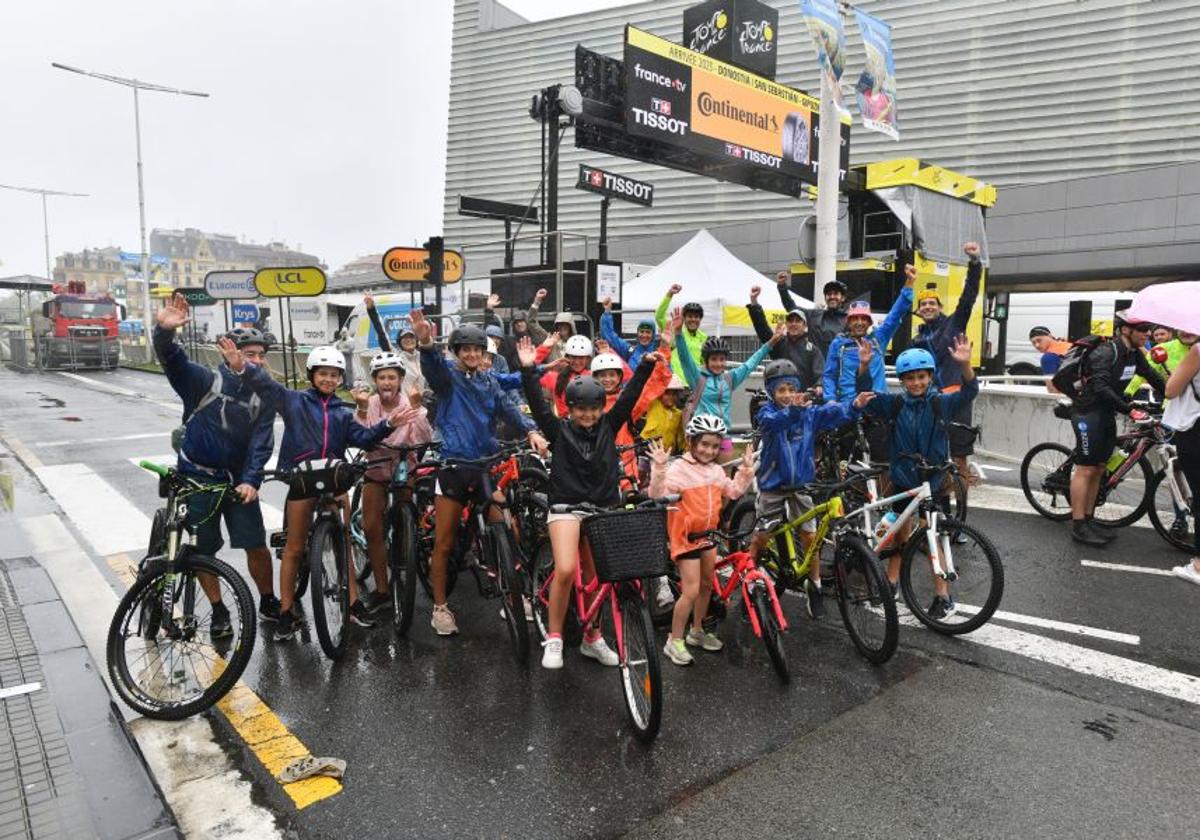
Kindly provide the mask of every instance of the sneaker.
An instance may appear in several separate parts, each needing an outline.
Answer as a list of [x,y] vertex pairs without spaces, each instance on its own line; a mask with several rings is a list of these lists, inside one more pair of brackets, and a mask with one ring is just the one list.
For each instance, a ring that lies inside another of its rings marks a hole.
[[361,601],[367,612],[373,615],[390,607],[392,602],[392,596],[390,592],[382,593],[374,591],[367,594]]
[[1096,532],[1086,520],[1073,520],[1071,528],[1071,538],[1076,542],[1092,547],[1098,548],[1107,546],[1110,541]]
[[457,634],[458,630],[454,615],[449,609],[447,605],[443,604],[441,605],[434,605],[431,621],[431,625],[437,635],[445,636]]
[[706,651],[715,652],[722,650],[723,646],[723,642],[711,631],[698,631],[693,628],[688,631],[685,637],[685,642],[688,646],[699,647]]
[[1093,515],[1086,518],[1087,524],[1098,537],[1105,540],[1106,543],[1111,542],[1117,538],[1117,532],[1107,525],[1096,520]]
[[957,545],[968,545],[969,539],[963,531],[959,530],[955,534],[952,539],[952,544]]
[[263,621],[277,621],[280,615],[280,601],[272,594],[260,595],[259,616]]
[[[585,657],[593,659],[605,666],[612,667],[619,665],[619,657],[612,649],[608,647],[602,635],[598,635],[595,640],[589,642],[585,639],[580,646],[580,653]],[[561,643],[560,641],[559,654],[561,663]]]
[[225,639],[233,636],[233,631],[230,614],[226,606],[219,601],[211,605],[210,636],[212,640]]
[[666,577],[659,577],[657,583],[655,601],[658,609],[664,611],[674,605],[675,601],[674,595],[667,581]]
[[804,591],[806,598],[806,609],[809,617],[817,621],[825,616],[825,607],[822,587],[810,579],[806,579],[804,583]]
[[349,607],[349,619],[350,623],[366,628],[373,627],[376,623],[374,618],[362,599],[358,599]]
[[675,664],[681,666],[686,666],[692,664],[694,660],[683,639],[669,637],[663,649],[664,654]]
[[1200,584],[1200,571],[1197,571],[1194,563],[1190,562],[1183,565],[1173,568],[1172,571],[1175,576],[1193,583]]
[[300,624],[299,620],[291,610],[281,612],[277,620],[273,636],[274,641],[280,642],[290,640],[295,635],[299,628]]
[[563,641],[561,636],[554,636],[546,639],[543,643],[543,647],[542,668],[555,670],[563,668]]
[[1186,541],[1189,535],[1189,523],[1187,517],[1178,515],[1169,528],[1168,531],[1172,538],[1179,541]]
[[955,614],[957,610],[956,605],[952,598],[948,597],[935,596],[931,604],[928,614],[931,619],[938,620],[942,620]]

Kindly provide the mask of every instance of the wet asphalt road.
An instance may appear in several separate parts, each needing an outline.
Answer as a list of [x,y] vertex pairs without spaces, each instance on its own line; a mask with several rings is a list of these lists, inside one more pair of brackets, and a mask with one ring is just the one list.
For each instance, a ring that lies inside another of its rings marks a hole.
[[[315,754],[344,757],[349,763],[344,792],[297,812],[220,715],[212,716],[216,731],[284,825],[302,837],[387,836],[548,837],[669,836],[751,828],[801,836],[951,836],[1122,836],[1139,813],[1154,814],[1159,836],[1173,836],[1196,811],[1177,781],[1194,777],[1200,740],[1200,705],[1115,681],[1103,654],[1185,675],[1200,675],[1199,590],[1170,577],[1080,566],[1083,558],[1165,569],[1182,560],[1148,528],[1126,528],[1113,549],[1081,553],[1059,525],[1033,515],[973,508],[970,520],[1002,547],[1008,584],[1001,609],[1017,615],[963,639],[944,639],[922,629],[902,627],[900,652],[887,666],[873,667],[860,660],[833,609],[820,625],[806,619],[800,599],[786,598],[791,686],[780,686],[759,643],[733,612],[722,628],[727,650],[682,670],[667,663],[663,733],[650,749],[628,735],[617,674],[569,651],[565,670],[555,673],[513,663],[495,601],[482,601],[466,579],[452,598],[463,634],[451,641],[433,636],[423,592],[410,638],[398,640],[388,626],[357,632],[346,661],[331,666],[313,638],[282,645],[259,642],[244,679]],[[84,377],[140,395],[95,391],[77,379],[0,372],[0,432],[18,439],[46,464],[83,462],[148,516],[158,504],[154,481],[127,459],[169,452],[167,434],[180,413],[163,378],[129,371]],[[1021,617],[1048,619],[1139,636],[1137,644],[1031,625]],[[1112,807],[1124,774],[1135,809]],[[1055,820],[1039,823],[1022,816],[1056,803]],[[950,791],[953,804],[929,805],[930,791]],[[283,489],[269,486],[265,501],[281,508]],[[1078,667],[1046,663],[1049,653],[1061,653]],[[161,438],[111,439],[161,431]],[[243,558],[227,551],[224,558],[244,569]]]

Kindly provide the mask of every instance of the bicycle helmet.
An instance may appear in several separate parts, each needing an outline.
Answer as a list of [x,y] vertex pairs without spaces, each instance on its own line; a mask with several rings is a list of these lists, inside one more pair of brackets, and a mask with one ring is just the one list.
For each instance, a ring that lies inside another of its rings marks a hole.
[[706,361],[713,354],[729,356],[731,352],[730,344],[722,338],[718,337],[709,337],[703,344],[701,350],[702,359]]
[[685,317],[689,315],[696,315],[702,317],[704,312],[702,305],[696,302],[687,302],[682,308],[682,313]]
[[607,396],[602,386],[590,374],[576,377],[569,382],[565,390],[564,399],[568,407],[593,408],[604,407]]
[[773,394],[776,387],[784,382],[790,382],[798,391],[801,386],[798,370],[792,361],[785,359],[770,361],[764,369],[763,380],[767,390]]
[[591,357],[594,353],[594,349],[592,341],[585,336],[579,335],[573,335],[565,342],[563,352],[565,356]]
[[402,377],[407,373],[403,359],[398,354],[388,351],[381,351],[374,356],[371,360],[369,368],[369,372],[373,376],[378,372],[387,369],[396,369]]
[[333,367],[341,371],[345,372],[345,360],[342,352],[333,346],[320,346],[313,349],[306,358],[306,369],[310,372],[318,367]]
[[451,332],[448,343],[451,351],[456,354],[463,347],[470,346],[477,347],[486,352],[487,346],[487,337],[483,329],[475,325],[467,324],[456,328]]
[[657,327],[654,321],[650,320],[640,320],[637,326],[637,332],[640,332],[644,330],[648,330],[653,333],[657,331]]
[[269,349],[270,343],[262,332],[256,328],[250,327],[238,327],[229,331],[226,336],[240,349],[246,345],[255,344],[261,345],[265,350]]
[[844,295],[847,293],[847,286],[841,281],[837,279],[827,282],[823,288],[823,294],[827,295],[832,291],[839,292]]
[[689,439],[706,434],[713,434],[725,437],[728,430],[724,421],[720,416],[709,414],[696,414],[690,419],[685,428],[685,436]]
[[601,353],[591,361],[590,368],[592,374],[608,370],[620,372],[624,371],[624,365],[620,357],[613,353]]
[[896,361],[896,372],[899,377],[912,371],[923,370],[936,371],[936,362],[933,356],[926,350],[918,348],[911,348],[901,353]]

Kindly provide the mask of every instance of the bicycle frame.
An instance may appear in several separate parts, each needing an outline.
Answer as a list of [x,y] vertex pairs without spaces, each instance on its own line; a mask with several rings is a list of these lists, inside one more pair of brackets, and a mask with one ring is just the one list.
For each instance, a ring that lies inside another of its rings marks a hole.
[[[847,515],[847,519],[863,518],[863,531],[872,549],[877,552],[891,544],[905,524],[916,517],[924,506],[928,522],[926,537],[934,574],[944,580],[952,581],[958,577],[953,564],[950,536],[944,533],[938,538],[938,517],[942,514],[931,503],[934,497],[931,485],[927,480],[919,487],[904,491],[889,497],[869,502]],[[911,500],[882,536],[876,534],[870,515],[871,511],[889,508],[895,503],[907,498]],[[871,478],[868,482],[868,494],[870,499],[877,499],[876,483]]]
[[[747,611],[753,631],[757,637],[762,638],[762,629],[755,610],[749,608],[750,600],[749,587],[757,581],[765,584],[775,616],[781,630],[786,630],[788,625],[772,581],[768,575],[758,568],[748,551],[740,551],[722,557],[715,566],[712,578],[712,590],[724,603],[728,604],[735,590],[740,587],[744,604],[748,607]],[[733,567],[724,585],[720,582],[718,570],[729,566]]]
[[1161,462],[1160,469],[1164,472],[1172,497],[1172,502],[1177,516],[1185,513],[1191,509],[1191,495],[1192,491],[1186,480],[1177,467],[1177,450],[1173,444],[1162,443],[1154,450]]
[[[814,559],[818,556],[820,548],[828,536],[833,522],[844,517],[844,506],[840,497],[835,495],[795,518],[777,526],[767,534],[767,538],[777,540],[782,538],[787,551],[786,558],[779,558],[790,563],[794,575],[798,578],[805,576],[808,572]],[[810,520],[820,518],[812,540],[802,559],[798,559],[795,542],[794,531]]]

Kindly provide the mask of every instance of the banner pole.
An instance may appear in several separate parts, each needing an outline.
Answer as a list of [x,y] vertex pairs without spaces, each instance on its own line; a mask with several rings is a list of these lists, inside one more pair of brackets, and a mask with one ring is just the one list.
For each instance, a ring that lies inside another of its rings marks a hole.
[[839,185],[841,122],[834,103],[833,91],[827,72],[821,71],[821,92],[817,195],[816,204],[816,265],[813,295],[816,299],[826,284],[836,279],[837,224]]

